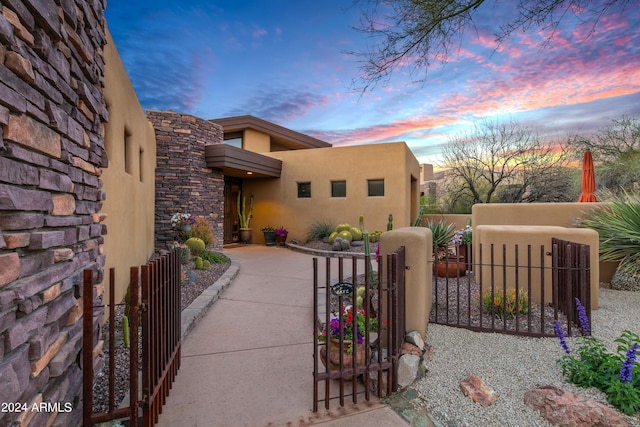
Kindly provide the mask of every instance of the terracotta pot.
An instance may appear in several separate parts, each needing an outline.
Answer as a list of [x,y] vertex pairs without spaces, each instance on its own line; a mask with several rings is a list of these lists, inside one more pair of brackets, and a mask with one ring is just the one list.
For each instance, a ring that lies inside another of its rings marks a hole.
[[[330,371],[335,371],[340,370],[340,341],[337,339],[329,339],[329,367]],[[352,340],[343,340],[343,349],[342,356],[343,368],[351,368],[353,365],[353,355],[348,353],[348,349],[352,346]],[[364,366],[366,355],[364,341],[362,344],[358,344],[356,348],[356,366]],[[327,363],[326,358],[326,345],[323,344],[320,349],[320,356],[322,363],[326,366]]]
[[461,277],[466,275],[467,263],[461,258],[456,259],[440,260],[436,264],[434,261],[433,268],[433,272],[436,273],[438,277],[447,277],[452,278],[457,277]]

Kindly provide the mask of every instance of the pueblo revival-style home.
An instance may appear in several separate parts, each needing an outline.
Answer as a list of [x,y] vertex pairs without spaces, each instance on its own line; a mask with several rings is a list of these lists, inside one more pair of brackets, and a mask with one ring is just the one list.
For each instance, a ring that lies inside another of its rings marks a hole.
[[[108,231],[104,238],[104,252],[108,253],[105,268],[116,267],[116,271],[125,271],[132,264],[146,262],[156,249],[164,249],[179,236],[169,220],[174,213],[181,212],[204,216],[213,224],[215,249],[238,241],[238,191],[248,204],[250,196],[255,197],[251,224],[253,243],[264,243],[261,228],[268,225],[287,228],[290,239],[303,239],[312,222],[327,220],[337,223],[357,223],[360,215],[364,215],[367,229],[386,229],[388,214],[393,215],[395,226],[408,226],[418,216],[421,172],[417,160],[404,142],[338,147],[334,147],[329,143],[249,115],[208,120],[177,112],[151,110],[143,112],[111,38],[107,31],[108,42],[105,48],[105,98],[110,120],[105,125],[105,145],[110,164],[103,171],[104,190],[108,195],[102,206]],[[127,277],[117,278],[116,300],[124,296]]]

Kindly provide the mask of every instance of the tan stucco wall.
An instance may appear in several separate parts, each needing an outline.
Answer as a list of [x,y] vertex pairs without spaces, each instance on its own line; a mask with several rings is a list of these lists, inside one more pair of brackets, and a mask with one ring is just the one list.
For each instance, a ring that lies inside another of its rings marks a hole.
[[[360,215],[365,215],[365,227],[371,232],[375,229],[386,230],[388,214],[393,214],[395,228],[411,225],[417,216],[419,200],[418,186],[419,174],[419,164],[404,142],[383,144],[274,152],[268,154],[283,161],[282,173],[280,179],[247,179],[243,181],[244,194],[254,193],[255,199],[253,218],[250,225],[253,230],[253,243],[265,243],[260,229],[268,224],[276,227],[281,225],[289,230],[289,239],[304,239],[309,226],[314,222],[324,219],[331,220],[336,224],[346,222],[356,226]],[[385,179],[385,197],[368,197],[367,179]],[[347,184],[347,198],[331,198],[331,180],[345,180]],[[297,198],[297,182],[311,182],[311,198]]]
[[578,219],[583,217],[586,212],[604,204],[600,203],[579,203],[531,203],[513,204],[503,203],[475,204],[472,208],[472,222],[473,226],[480,225],[541,225],[567,227],[576,227],[578,224]]
[[423,216],[422,225],[426,225],[428,220],[432,220],[436,222],[442,221],[445,224],[454,224],[454,229],[457,230],[464,228],[467,224],[467,220],[471,220],[471,214],[429,214]]
[[[489,204],[475,204],[472,209],[472,226],[482,225],[533,225],[556,226],[573,228],[579,226],[580,220],[589,211],[603,206],[606,203],[544,203],[510,204],[495,203]],[[616,263],[605,263],[601,262],[598,269],[599,273],[594,276],[603,282],[609,282],[615,271]],[[593,263],[600,258],[597,251],[595,256],[590,257]]]
[[[129,267],[145,264],[153,253],[154,247],[154,218],[156,150],[154,129],[146,118],[133,89],[110,34],[107,31],[107,44],[105,48],[105,89],[104,94],[108,109],[109,120],[105,127],[105,146],[109,160],[108,167],[103,170],[103,187],[107,197],[101,210],[108,215],[104,222],[107,227],[103,249],[106,256],[105,275],[111,266],[116,268],[116,302],[120,302],[123,298],[129,282]],[[125,171],[125,132],[128,136],[129,145],[127,154],[130,160],[130,173]],[[105,289],[108,298],[108,285]]]
[[[401,246],[405,246],[405,290],[406,330],[419,332],[424,339],[426,335],[426,331],[432,306],[432,276],[431,263],[425,261],[432,258],[432,234],[430,229],[419,227],[403,227],[382,234],[380,240],[380,260],[386,260],[387,255],[394,252]],[[386,278],[386,261],[380,261],[378,266],[383,266],[380,276],[384,282]]]
[[[578,243],[590,245],[590,260],[598,260],[598,234],[595,230],[583,228],[570,228],[554,226],[479,225],[474,228],[474,263],[489,264],[491,259],[491,245],[494,245],[494,253],[496,268],[492,269],[486,266],[482,268],[474,267],[476,273],[481,270],[479,277],[484,289],[490,289],[492,276],[494,277],[496,289],[501,289],[503,285],[503,270],[501,265],[507,265],[506,272],[507,289],[515,287],[516,279],[516,260],[519,267],[517,271],[520,289],[526,289],[527,285],[528,255],[528,245],[531,245],[532,287],[532,299],[538,303],[541,299],[540,290],[541,276],[540,270],[541,262],[541,246],[544,246],[544,264],[545,302],[552,302],[552,270],[551,243],[553,237]],[[591,309],[597,309],[599,304],[599,263],[592,261],[590,278],[591,300]],[[506,248],[506,263],[503,259],[503,244]],[[482,242],[482,253],[480,258],[478,242]],[[518,245],[518,260],[515,256],[515,245]]]
[[270,136],[261,132],[250,129],[245,129],[243,137],[243,149],[254,152],[259,153],[268,153],[271,151]]

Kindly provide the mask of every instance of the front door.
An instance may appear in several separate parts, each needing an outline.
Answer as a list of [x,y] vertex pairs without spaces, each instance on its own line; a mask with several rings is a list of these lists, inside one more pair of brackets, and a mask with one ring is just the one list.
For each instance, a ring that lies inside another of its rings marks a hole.
[[238,232],[239,228],[237,202],[238,193],[241,189],[242,179],[231,177],[225,177],[224,200],[224,217],[223,221],[224,227],[224,237],[223,235],[224,244],[229,244],[238,242]]

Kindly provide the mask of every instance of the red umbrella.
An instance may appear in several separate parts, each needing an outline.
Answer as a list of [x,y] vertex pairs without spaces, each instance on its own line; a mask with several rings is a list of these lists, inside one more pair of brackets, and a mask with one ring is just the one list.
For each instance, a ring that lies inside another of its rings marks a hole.
[[594,194],[595,190],[596,190],[594,170],[592,156],[590,151],[586,151],[584,155],[583,161],[582,174],[582,180],[581,184],[582,192],[579,198],[578,202],[598,202]]

